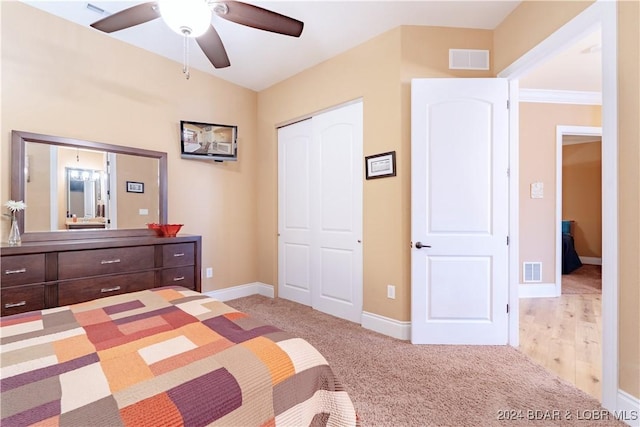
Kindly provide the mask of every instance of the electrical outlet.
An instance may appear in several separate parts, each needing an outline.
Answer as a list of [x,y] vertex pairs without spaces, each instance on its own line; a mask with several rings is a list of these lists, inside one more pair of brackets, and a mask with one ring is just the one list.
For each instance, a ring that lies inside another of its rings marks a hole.
[[207,268],[206,269],[206,278],[211,278],[213,275],[213,271],[211,267]]
[[390,284],[390,285],[387,286],[387,297],[390,299],[395,299],[395,286]]

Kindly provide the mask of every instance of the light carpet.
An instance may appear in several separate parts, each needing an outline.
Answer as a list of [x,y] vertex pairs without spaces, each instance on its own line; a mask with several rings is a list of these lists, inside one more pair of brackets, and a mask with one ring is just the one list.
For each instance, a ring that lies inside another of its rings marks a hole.
[[[598,401],[535,363],[520,351],[510,346],[469,346],[415,345],[367,330],[354,323],[342,320],[290,301],[254,295],[226,302],[228,305],[305,339],[321,351],[345,386],[352,399],[364,426],[514,426],[534,424],[540,426],[625,426],[604,411]],[[596,417],[609,419],[592,420]]]

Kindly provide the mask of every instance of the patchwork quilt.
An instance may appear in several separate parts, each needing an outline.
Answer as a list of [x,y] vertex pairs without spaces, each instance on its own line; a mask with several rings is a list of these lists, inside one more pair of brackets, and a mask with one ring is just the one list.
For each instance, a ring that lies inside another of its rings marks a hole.
[[298,426],[319,425],[342,426],[356,425],[356,414],[351,400],[321,354],[307,342],[237,311],[221,302],[196,292],[178,287],[166,287],[109,297],[75,305],[32,312],[0,318],[1,356],[1,422],[2,427],[30,425],[120,426]]

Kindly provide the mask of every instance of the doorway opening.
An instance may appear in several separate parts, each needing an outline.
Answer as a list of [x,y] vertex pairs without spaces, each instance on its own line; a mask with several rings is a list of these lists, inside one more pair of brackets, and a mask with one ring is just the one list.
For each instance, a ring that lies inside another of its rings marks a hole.
[[[519,101],[519,79],[537,66],[591,32],[601,29],[602,75],[602,185],[603,189],[602,204],[608,208],[602,210],[602,259],[616,261],[618,254],[618,213],[617,176],[618,172],[617,145],[617,48],[616,3],[596,2],[497,75],[510,79],[510,95],[512,103],[511,122],[512,132],[510,150],[511,178],[514,184],[519,183],[519,111],[517,105]],[[618,302],[618,270],[616,262],[606,262],[602,271],[603,290],[602,295],[602,406],[612,411],[624,406],[618,391],[618,333],[617,324]],[[512,308],[510,324],[510,344],[519,346],[519,299],[521,279],[520,274],[520,200],[523,196],[518,185],[512,185],[510,189],[510,236],[513,243],[510,247],[510,304]]]

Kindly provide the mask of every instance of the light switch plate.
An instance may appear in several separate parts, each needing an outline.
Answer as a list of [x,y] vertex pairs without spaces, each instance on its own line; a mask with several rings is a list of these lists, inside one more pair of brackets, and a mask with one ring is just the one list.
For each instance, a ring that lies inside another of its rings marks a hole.
[[531,183],[530,196],[533,199],[542,199],[544,194],[544,184],[541,182],[533,182],[535,183]]

